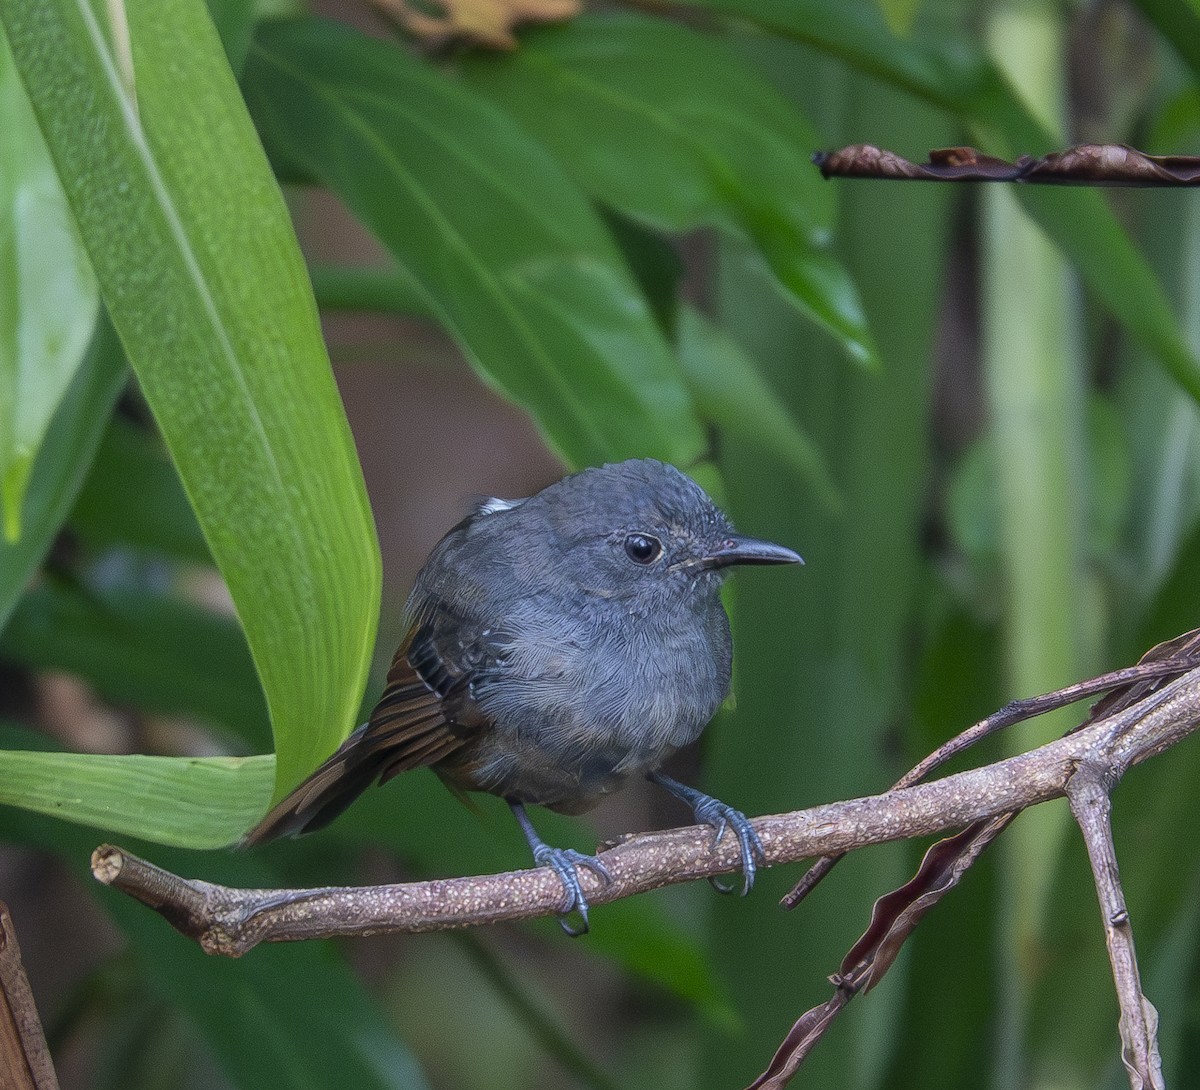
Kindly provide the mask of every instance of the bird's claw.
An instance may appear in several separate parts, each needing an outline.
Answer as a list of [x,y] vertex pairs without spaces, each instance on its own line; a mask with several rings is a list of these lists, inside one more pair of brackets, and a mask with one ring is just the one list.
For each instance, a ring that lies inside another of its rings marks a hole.
[[[568,936],[577,937],[587,933],[589,926],[588,916],[589,906],[579,879],[578,868],[585,867],[593,872],[607,885],[612,882],[612,875],[599,859],[570,848],[556,848],[543,843],[533,849],[534,861],[538,866],[551,868],[558,876],[563,885],[567,900],[559,919],[560,926]],[[575,912],[583,922],[581,926],[575,926],[569,918]]]
[[[738,838],[743,878],[741,893],[744,897],[749,893],[754,883],[758,863],[766,863],[765,851],[760,839],[749,819],[740,811],[709,796],[694,807],[696,819],[714,827],[713,849],[717,848],[728,829],[732,829]],[[727,884],[714,876],[709,883],[719,892],[725,894],[734,892],[737,884]]]

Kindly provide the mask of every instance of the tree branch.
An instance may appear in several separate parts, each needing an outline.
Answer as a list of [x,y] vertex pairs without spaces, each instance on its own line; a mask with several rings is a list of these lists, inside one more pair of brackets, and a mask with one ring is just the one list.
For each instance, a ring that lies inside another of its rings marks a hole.
[[[1135,704],[1070,735],[1019,756],[923,785],[754,820],[769,866],[831,855],[874,844],[932,834],[1064,796],[1078,768],[1096,767],[1114,784],[1127,768],[1170,747],[1195,730],[1200,721],[1200,669],[1194,669]],[[382,886],[287,890],[245,890],[181,878],[110,845],[95,851],[91,865],[96,878],[147,903],[210,953],[239,957],[260,942],[400,932],[424,932],[560,913],[564,893],[556,875],[547,869]],[[713,848],[710,828],[700,826],[632,836],[604,850],[603,859],[613,878],[609,885],[585,869],[580,879],[591,905],[598,905],[669,884],[731,873],[740,865],[737,845],[730,840]]]

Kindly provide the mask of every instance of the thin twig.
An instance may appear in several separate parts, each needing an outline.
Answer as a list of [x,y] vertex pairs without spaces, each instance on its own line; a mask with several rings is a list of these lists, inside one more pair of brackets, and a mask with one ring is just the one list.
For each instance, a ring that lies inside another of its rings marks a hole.
[[34,1000],[23,965],[12,919],[6,905],[0,901],[0,1086],[7,1090],[58,1090],[58,1083]]
[[[550,869],[385,886],[290,890],[242,890],[178,877],[115,847],[104,846],[92,856],[95,877],[147,903],[210,952],[238,957],[262,941],[292,941],[320,937],[440,930],[557,913],[563,910],[563,889]],[[759,818],[752,822],[764,846],[767,866],[843,852],[868,845],[936,833],[1063,796],[1074,771],[1086,761],[1095,761],[1117,780],[1127,767],[1178,742],[1200,724],[1200,670],[1193,670],[1130,708],[1030,752],[928,784],[786,814]],[[713,847],[711,829],[702,826],[634,836],[603,852],[612,880],[607,884],[586,869],[580,878],[590,903],[598,905],[669,884],[730,873],[739,868],[739,850],[731,838]]]
[[1084,762],[1070,780],[1066,788],[1071,810],[1082,832],[1095,880],[1120,1011],[1119,1030],[1122,1042],[1122,1060],[1129,1076],[1131,1090],[1165,1090],[1157,1038],[1158,1013],[1143,993],[1135,951],[1131,924],[1120,880],[1110,821],[1111,806],[1109,793],[1113,785],[1108,769],[1092,762]]
[[[1163,660],[1151,657],[1160,649],[1175,645],[1177,641],[1168,641],[1155,648],[1137,665],[1120,669],[1037,696],[1015,700],[953,737],[924,758],[893,785],[892,790],[905,788],[921,782],[939,768],[974,745],[1008,727],[1110,690],[1125,689],[1182,674],[1191,666],[1200,665],[1200,647],[1188,647],[1184,653]],[[843,857],[843,854],[823,856],[814,862],[791,891],[780,900],[785,909],[794,909],[809,895]],[[1196,633],[1188,633],[1180,640],[1194,637]]]

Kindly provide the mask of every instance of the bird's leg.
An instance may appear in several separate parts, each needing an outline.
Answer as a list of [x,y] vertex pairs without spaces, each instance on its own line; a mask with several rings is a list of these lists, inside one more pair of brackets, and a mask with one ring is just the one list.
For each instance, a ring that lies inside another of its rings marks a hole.
[[[588,915],[588,904],[580,883],[577,868],[581,866],[589,868],[607,884],[613,880],[611,874],[597,857],[587,855],[574,849],[555,848],[542,841],[533,826],[522,803],[509,799],[508,803],[527,840],[537,865],[551,868],[559,876],[568,898],[568,903],[559,918],[560,925],[568,935],[575,937],[585,934],[589,930]],[[582,918],[582,927],[575,927],[568,918],[574,911]]]
[[[697,820],[712,826],[715,831],[714,848],[719,844],[727,828],[732,828],[739,841],[743,877],[742,894],[746,895],[753,886],[758,861],[765,864],[765,853],[761,842],[749,819],[740,811],[696,789],[683,784],[657,771],[647,772],[647,778],[665,789],[691,807]],[[722,893],[731,893],[735,887],[724,885],[714,878],[710,882]]]

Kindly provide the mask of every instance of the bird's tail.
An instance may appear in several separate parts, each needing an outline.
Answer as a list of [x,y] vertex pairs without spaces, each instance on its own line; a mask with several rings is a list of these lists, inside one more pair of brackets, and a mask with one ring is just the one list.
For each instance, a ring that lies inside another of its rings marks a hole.
[[388,762],[388,755],[364,737],[369,725],[363,725],[353,732],[332,755],[270,811],[239,843],[238,847],[247,848],[282,837],[298,835],[318,830],[329,824],[378,778]]
[[[450,726],[442,697],[467,683],[461,677],[440,688],[426,681],[409,660],[414,641],[414,628],[396,653],[384,691],[367,724],[357,728],[327,760],[281,801],[241,840],[240,847],[249,847],[281,837],[311,832],[328,825],[377,779],[381,784],[400,772],[413,768],[434,765],[459,749],[467,738],[462,728]],[[418,642],[424,666],[445,669],[435,650],[427,649],[424,640]]]

